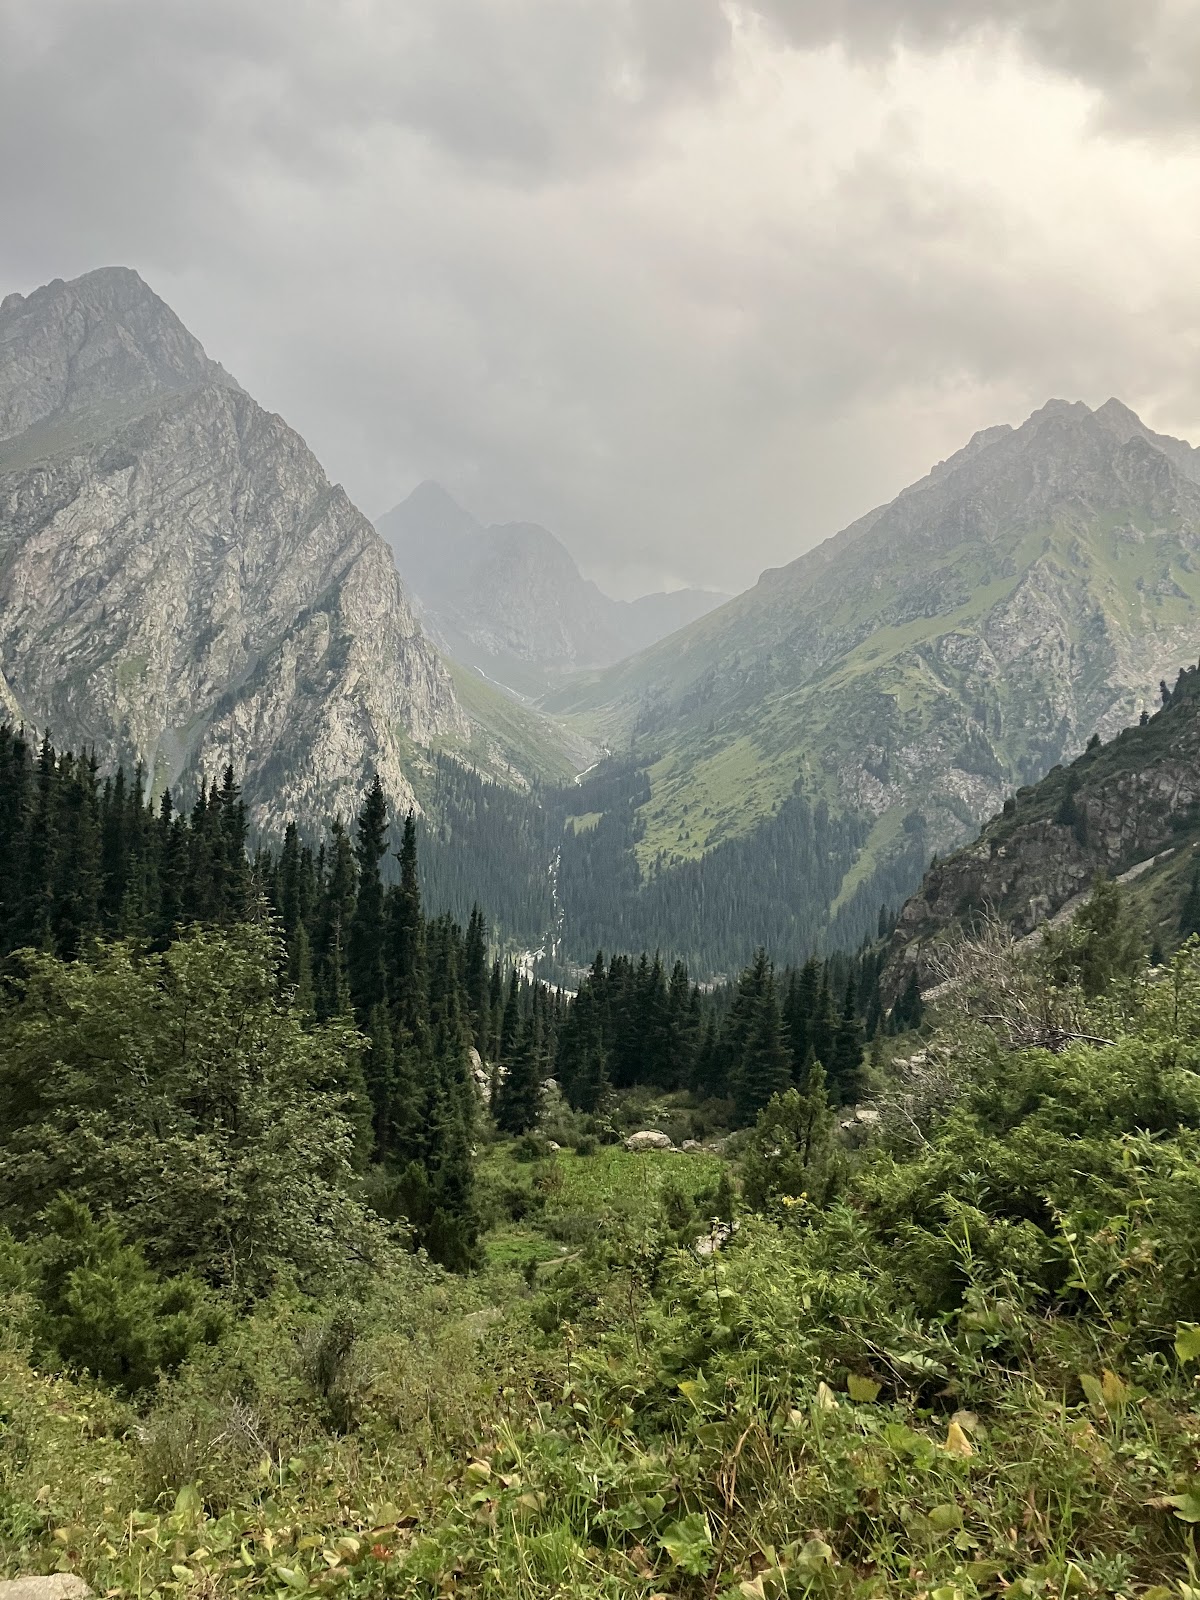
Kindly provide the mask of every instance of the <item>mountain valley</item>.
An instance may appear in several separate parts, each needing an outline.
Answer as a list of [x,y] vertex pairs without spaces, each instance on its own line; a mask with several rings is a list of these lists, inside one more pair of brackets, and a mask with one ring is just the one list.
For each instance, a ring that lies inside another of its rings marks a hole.
[[[546,698],[545,705],[619,751],[628,777],[619,808],[595,820],[598,805],[580,803],[592,836],[617,828],[610,852],[636,862],[642,909],[654,904],[704,905],[734,859],[752,919],[729,963],[792,923],[792,948],[853,945],[873,929],[881,901],[896,905],[914,888],[930,855],[962,844],[1014,789],[1081,751],[1094,733],[1108,739],[1157,700],[1157,683],[1195,655],[1200,627],[1200,451],[1151,431],[1114,399],[1098,409],[1053,401],[1018,428],[989,428],[909,490],[671,639],[605,672],[572,680]],[[820,869],[789,873],[776,842],[794,812],[830,833]],[[656,942],[663,924],[630,902],[622,925]],[[678,941],[694,960],[700,951],[684,934],[712,923],[698,910],[678,926]],[[707,958],[724,967],[710,938]]]
[[565,546],[549,530],[525,522],[483,527],[436,483],[425,482],[376,524],[392,549],[403,581],[418,600],[423,621],[451,655],[521,697],[538,697],[572,671],[608,666],[653,644],[722,604],[728,596],[692,588],[648,595],[631,602],[612,600],[582,574]]

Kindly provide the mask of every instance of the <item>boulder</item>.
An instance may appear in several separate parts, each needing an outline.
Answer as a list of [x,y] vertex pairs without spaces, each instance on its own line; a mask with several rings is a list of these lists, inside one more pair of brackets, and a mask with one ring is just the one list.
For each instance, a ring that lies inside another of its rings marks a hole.
[[93,1592],[84,1580],[75,1574],[60,1573],[47,1576],[32,1576],[0,1581],[0,1600],[86,1600]]
[[670,1138],[665,1134],[656,1130],[643,1130],[631,1134],[625,1141],[625,1148],[635,1153],[649,1150],[671,1150],[675,1148]]
[[479,1093],[486,1099],[490,1092],[490,1074],[478,1051],[473,1045],[468,1048],[468,1060],[471,1076]]

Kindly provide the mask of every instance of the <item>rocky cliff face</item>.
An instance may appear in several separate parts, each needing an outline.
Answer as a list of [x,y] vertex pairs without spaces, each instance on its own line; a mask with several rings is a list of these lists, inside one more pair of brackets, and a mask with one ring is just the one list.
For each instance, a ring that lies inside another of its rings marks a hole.
[[937,942],[969,927],[981,915],[997,916],[1017,937],[1028,935],[1088,891],[1097,874],[1140,879],[1170,862],[1170,878],[1178,879],[1200,834],[1200,672],[1193,668],[1178,684],[1169,704],[1143,725],[1128,728],[1109,743],[1087,751],[1066,768],[1058,767],[1037,785],[1021,789],[971,844],[930,868],[918,892],[905,903],[894,932],[884,983],[885,997],[893,1000],[914,969],[923,985],[931,980],[930,956]]
[[515,523],[483,527],[437,484],[425,483],[378,522],[379,529],[392,547],[401,575],[419,599],[425,619],[453,655],[521,694],[536,694],[569,671],[606,666],[651,644],[718,606],[726,596],[694,589],[645,596],[634,602],[615,601],[582,575],[569,551],[551,532],[535,524]]
[[414,621],[387,548],[339,487],[331,485],[299,435],[240,390],[133,272],[110,270],[6,300],[0,318],[0,567],[0,705],[68,745],[94,744],[105,763],[142,761],[157,787],[213,774],[229,760],[243,778],[252,825],[273,832],[291,815],[314,820],[353,812],[376,769],[395,807],[412,805],[411,746],[466,735],[467,724],[441,661]]
[[203,348],[173,313],[129,268],[98,269],[73,283],[56,280],[26,296],[11,294],[0,303],[0,439],[9,439],[40,423],[53,423],[110,406],[127,408],[169,392],[204,384],[238,387],[221,366],[207,357]]

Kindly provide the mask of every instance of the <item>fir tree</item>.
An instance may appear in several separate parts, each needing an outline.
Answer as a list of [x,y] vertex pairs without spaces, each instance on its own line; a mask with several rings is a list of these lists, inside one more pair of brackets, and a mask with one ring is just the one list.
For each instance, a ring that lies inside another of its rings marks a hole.
[[764,951],[760,949],[751,970],[752,1003],[733,1083],[736,1116],[740,1126],[750,1123],[773,1096],[786,1090],[792,1080],[792,1065],[776,990],[773,971]]
[[386,999],[384,895],[380,864],[387,849],[387,809],[381,782],[377,774],[357,817],[353,850],[356,869],[356,895],[347,938],[347,976],[354,1012],[361,1026],[365,1026],[375,1008],[382,1006]]
[[1195,866],[1192,872],[1189,889],[1181,909],[1179,925],[1179,932],[1181,939],[1186,939],[1196,934],[1200,934],[1200,866]]

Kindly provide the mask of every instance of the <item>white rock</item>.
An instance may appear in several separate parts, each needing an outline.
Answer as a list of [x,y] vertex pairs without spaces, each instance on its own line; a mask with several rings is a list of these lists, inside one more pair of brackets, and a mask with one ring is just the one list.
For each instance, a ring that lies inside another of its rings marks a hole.
[[653,1150],[671,1150],[675,1148],[670,1138],[662,1132],[655,1130],[644,1130],[633,1133],[625,1141],[625,1149],[634,1152]]
[[94,1593],[84,1580],[75,1574],[61,1573],[47,1576],[32,1576],[0,1581],[0,1600],[85,1600]]

